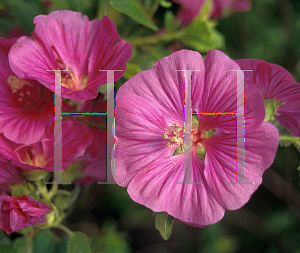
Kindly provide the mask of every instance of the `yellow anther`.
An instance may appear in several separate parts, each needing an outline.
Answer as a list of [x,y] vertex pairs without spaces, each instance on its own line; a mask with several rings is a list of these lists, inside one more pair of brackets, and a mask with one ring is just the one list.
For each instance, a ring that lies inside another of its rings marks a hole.
[[32,85],[30,81],[28,80],[21,79],[15,76],[9,76],[7,79],[7,81],[11,88],[13,92],[14,93],[21,89],[26,85],[30,86],[31,87]]

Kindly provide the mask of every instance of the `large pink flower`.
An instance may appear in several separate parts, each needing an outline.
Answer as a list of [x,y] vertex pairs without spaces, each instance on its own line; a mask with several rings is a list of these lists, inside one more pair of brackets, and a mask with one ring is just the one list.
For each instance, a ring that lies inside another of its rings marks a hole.
[[0,86],[1,90],[0,97],[0,133],[3,133],[5,137],[17,143],[27,144],[31,144],[38,141],[43,135],[45,130],[45,126],[48,126],[52,123],[54,115],[53,107],[54,103],[54,97],[52,92],[36,81],[30,80],[23,80],[17,77],[10,68],[8,60],[8,54],[11,47],[16,41],[16,39],[12,39],[8,40],[0,37]]
[[32,38],[22,36],[12,48],[9,57],[11,67],[18,77],[37,80],[51,90],[54,91],[54,83],[55,75],[53,71],[45,71],[57,69],[70,70],[62,72],[62,97],[68,98],[74,100],[85,100],[97,97],[97,89],[99,85],[106,83],[106,71],[100,71],[105,69],[122,70],[115,73],[115,80],[118,80],[123,74],[126,68],[126,63],[130,58],[132,54],[132,45],[120,38],[113,22],[106,16],[101,20],[95,20],[89,21],[87,16],[77,12],[64,10],[51,12],[48,16],[42,15],[35,17],[34,22],[36,27],[32,34]]
[[[11,162],[11,164],[27,170],[32,170],[39,169],[43,170],[54,171],[54,156],[59,160],[58,152],[54,153],[54,123],[50,127],[46,127],[45,132],[40,141],[30,145],[23,145],[17,144],[7,139],[2,135],[0,135],[0,153],[3,159]],[[86,125],[73,119],[67,119],[62,122],[62,168],[63,170],[69,166],[69,165],[75,158],[84,154],[86,148],[92,143],[93,137]]]
[[[211,13],[210,17],[213,19],[217,19],[223,17],[226,11],[248,11],[251,7],[251,2],[248,0],[213,0],[213,4]],[[181,22],[182,25],[189,23],[198,15],[203,5],[207,0],[171,0],[182,5],[182,9],[179,13],[179,18]]]
[[[256,86],[246,78],[245,82],[245,181],[254,184],[229,184],[236,180],[236,163],[243,164],[243,159],[239,154],[243,153],[243,146],[236,147],[237,137],[237,119],[235,115],[203,115],[193,116],[193,128],[192,145],[189,149],[183,145],[184,133],[184,84],[185,80],[183,72],[175,70],[191,69],[197,69],[202,71],[193,72],[192,79],[192,100],[193,112],[199,113],[204,112],[210,113],[217,112],[236,112],[243,104],[237,104],[237,73],[228,70],[239,69],[238,65],[221,52],[216,50],[209,50],[204,63],[200,54],[194,51],[182,50],[160,60],[152,69],[141,72],[129,80],[119,89],[116,99],[115,118],[115,180],[119,185],[128,187],[128,192],[133,200],[150,208],[156,212],[164,211],[185,222],[199,226],[215,223],[223,217],[225,209],[237,209],[246,203],[262,181],[262,174],[272,163],[278,146],[279,138],[278,130],[272,125],[263,121],[264,117],[264,106],[263,101]],[[188,180],[192,182],[200,182],[200,184],[176,184],[184,181],[184,172]],[[242,172],[238,171],[239,179]]]
[[290,131],[294,136],[299,136],[300,132],[300,84],[296,83],[292,76],[283,68],[275,64],[265,62],[261,60],[251,59],[243,59],[236,61],[239,65],[241,69],[246,69],[253,70],[253,72],[248,71],[244,74],[257,85],[264,100],[275,99],[274,103],[278,103],[274,116],[282,126]]
[[47,222],[45,215],[50,212],[51,212],[51,208],[47,205],[42,202],[36,200],[29,196],[23,195],[23,197],[11,197],[7,195],[0,195],[0,228],[8,233],[6,234],[10,234],[13,232],[29,226],[41,224]]

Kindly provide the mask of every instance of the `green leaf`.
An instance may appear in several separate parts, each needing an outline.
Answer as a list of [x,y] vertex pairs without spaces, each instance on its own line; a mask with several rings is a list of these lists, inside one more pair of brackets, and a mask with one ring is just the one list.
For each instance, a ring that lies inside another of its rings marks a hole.
[[67,253],[92,253],[90,245],[91,242],[90,241],[85,234],[84,234],[80,232],[74,232],[72,236],[70,236],[68,240]]
[[158,31],[158,27],[155,25],[146,12],[142,4],[141,0],[111,0],[111,5],[117,10],[127,15],[137,22],[155,31]]
[[211,7],[211,0],[209,0],[204,4],[200,14],[192,23],[185,27],[181,30],[182,34],[180,37],[181,42],[187,46],[192,48],[200,52],[206,52],[211,49],[224,48],[224,39],[222,34],[218,32],[215,28],[217,24],[215,21],[210,21],[209,18]]
[[165,26],[168,33],[169,32],[175,31],[179,29],[179,24],[178,24],[176,19],[175,19],[174,15],[171,10],[170,12],[169,9],[165,14],[164,18],[165,22]]
[[165,8],[170,8],[172,5],[172,3],[166,0],[160,0],[160,5]]
[[54,235],[50,230],[46,230],[44,231],[38,231],[35,235],[33,239],[34,244],[34,248],[33,253],[56,253],[55,244],[57,240]]
[[15,246],[11,245],[1,245],[0,243],[0,252],[7,253],[17,253],[17,250]]
[[26,236],[22,237],[17,238],[14,242],[14,245],[17,249],[16,253],[33,253],[33,244],[31,240]]
[[172,231],[174,217],[173,217],[169,215],[165,212],[158,212],[160,213],[155,213],[155,227],[158,231],[159,229],[160,234],[164,240],[168,240],[170,238]]

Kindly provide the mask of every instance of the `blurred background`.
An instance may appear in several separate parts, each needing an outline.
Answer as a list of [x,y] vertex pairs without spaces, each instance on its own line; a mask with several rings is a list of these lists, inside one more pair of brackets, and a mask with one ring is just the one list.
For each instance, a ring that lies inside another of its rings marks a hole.
[[[264,174],[262,184],[253,195],[248,203],[239,210],[226,211],[224,218],[216,224],[200,228],[191,227],[181,222],[175,221],[170,239],[166,242],[156,230],[152,211],[132,201],[128,195],[126,189],[116,185],[90,185],[83,188],[73,208],[69,212],[64,224],[73,231],[81,231],[93,238],[92,245],[94,252],[117,253],[137,252],[142,253],[172,253],[187,252],[216,253],[259,253],[279,253],[283,252],[300,253],[300,180],[298,167],[300,163],[299,151],[292,145],[286,147],[280,146],[273,164]],[[33,18],[38,15],[47,14],[54,10],[67,9],[81,12],[89,16],[90,20],[108,15],[117,26],[120,36],[134,44],[133,58],[128,62],[126,74],[116,82],[116,90],[128,79],[140,71],[151,68],[156,61],[179,49],[186,48],[199,51],[204,57],[210,48],[220,49],[232,59],[253,58],[277,64],[287,69],[298,83],[300,82],[300,0],[253,0],[250,12],[236,12],[222,19],[210,22],[213,30],[207,29],[203,26],[189,28],[190,36],[184,39],[171,36],[186,28],[180,26],[176,20],[176,14],[181,7],[177,4],[164,1],[147,0],[134,2],[141,3],[149,18],[142,26],[140,20],[118,7],[117,1],[99,0],[0,0],[0,37],[16,37],[30,34],[34,29]],[[53,235],[46,231],[38,232],[34,238],[35,245],[34,253],[64,253],[66,248],[66,237],[63,232],[54,230]],[[5,242],[17,238],[18,234],[7,235],[3,232],[0,236],[2,245],[0,252],[11,252],[5,249]],[[200,44],[202,31],[209,34]]]

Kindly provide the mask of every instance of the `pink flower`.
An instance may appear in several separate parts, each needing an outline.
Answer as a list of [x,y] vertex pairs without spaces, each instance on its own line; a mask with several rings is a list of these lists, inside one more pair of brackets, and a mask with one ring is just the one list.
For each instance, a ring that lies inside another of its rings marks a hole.
[[249,69],[254,71],[252,72],[248,71],[244,73],[248,78],[256,84],[264,100],[273,99],[275,98],[275,102],[280,102],[276,109],[274,116],[282,126],[290,131],[294,136],[299,136],[300,132],[300,84],[296,83],[292,76],[283,68],[275,64],[265,62],[261,60],[251,59],[244,59],[235,61],[239,64],[241,69]]
[[12,39],[8,40],[0,37],[0,86],[1,90],[0,97],[0,133],[3,133],[5,137],[17,143],[27,144],[31,144],[38,141],[44,133],[45,127],[50,125],[52,123],[54,115],[53,107],[54,103],[54,97],[52,92],[36,81],[30,80],[24,80],[20,79],[14,74],[10,68],[8,60],[8,54],[11,47],[16,41],[18,39]]
[[47,205],[43,203],[32,198],[33,197],[23,195],[23,197],[12,197],[5,195],[0,195],[0,228],[8,234],[29,226],[41,224],[47,222],[45,215],[50,212],[51,212],[51,208]]
[[0,180],[0,184],[17,184],[22,183],[23,179],[22,171],[21,169],[6,162],[0,162],[0,176],[1,174]]
[[[54,155],[54,126],[53,123],[50,127],[46,127],[45,133],[39,142],[29,145],[23,145],[17,144],[7,139],[2,135],[0,135],[0,153],[3,159],[11,162],[11,164],[27,170],[32,170],[39,169],[43,170],[54,171],[54,156],[58,156],[56,152]],[[88,128],[85,124],[79,122],[74,119],[70,119],[62,121],[62,166],[63,170],[69,166],[69,165],[75,158],[84,154],[86,148],[92,143],[93,138]]]
[[[251,7],[251,2],[248,0],[213,0],[213,4],[212,8],[211,15],[210,14],[211,19],[218,19],[223,17],[226,12],[231,11],[231,12],[236,11],[248,11]],[[181,22],[182,25],[184,25],[191,22],[199,13],[203,5],[207,0],[174,0],[172,1],[181,4],[182,8],[182,9],[179,13],[179,18]]]
[[113,22],[106,16],[101,20],[97,20],[89,21],[87,16],[77,12],[62,10],[52,12],[48,16],[42,15],[35,17],[34,21],[36,27],[32,34],[32,38],[25,37],[21,37],[12,48],[9,57],[10,63],[13,70],[20,78],[37,80],[51,90],[54,91],[54,85],[55,76],[54,71],[45,71],[57,69],[70,70],[62,72],[62,97],[74,100],[85,100],[97,97],[97,89],[99,85],[105,84],[107,79],[105,71],[98,71],[103,69],[123,70],[115,73],[115,80],[118,80],[123,75],[126,68],[126,62],[131,58],[132,52],[132,45],[120,38]]
[[[187,50],[181,50],[158,61],[152,69],[141,72],[126,82],[119,90],[116,97],[115,120],[115,180],[119,185],[128,187],[128,193],[133,200],[151,209],[155,212],[165,212],[185,222],[199,226],[215,223],[223,217],[225,209],[233,210],[239,208],[246,203],[261,183],[263,173],[272,163],[278,146],[279,138],[278,130],[272,125],[264,121],[264,104],[257,88],[246,78],[245,83],[245,182],[255,182],[251,184],[229,184],[236,181],[236,163],[244,164],[242,158],[236,155],[244,151],[242,146],[236,148],[237,136],[237,119],[235,115],[193,115],[193,128],[192,145],[189,149],[183,145],[184,133],[184,84],[185,80],[183,72],[175,70],[191,69],[201,69],[192,73],[192,100],[193,112],[236,112],[242,105],[237,105],[237,73],[229,70],[239,69],[238,65],[221,52],[216,50],[209,50],[204,63],[200,54],[196,52]],[[185,170],[188,179],[192,182],[200,182],[200,184],[176,184],[176,182],[183,182]],[[184,155],[187,163],[185,168]]]
[[[77,162],[83,162],[84,164],[80,169],[83,173],[81,177],[75,183],[84,185],[88,185],[93,183],[97,183],[106,180],[106,139],[107,131],[105,130],[99,129],[92,127],[88,127],[93,136],[93,141],[91,145],[87,147],[86,151],[84,155],[76,159]],[[97,112],[102,113],[107,111],[106,106],[106,102],[103,98],[103,95],[100,94],[94,105],[91,100],[86,101],[80,105],[80,112]],[[102,120],[100,115],[85,115],[84,120],[104,125],[107,124]]]

